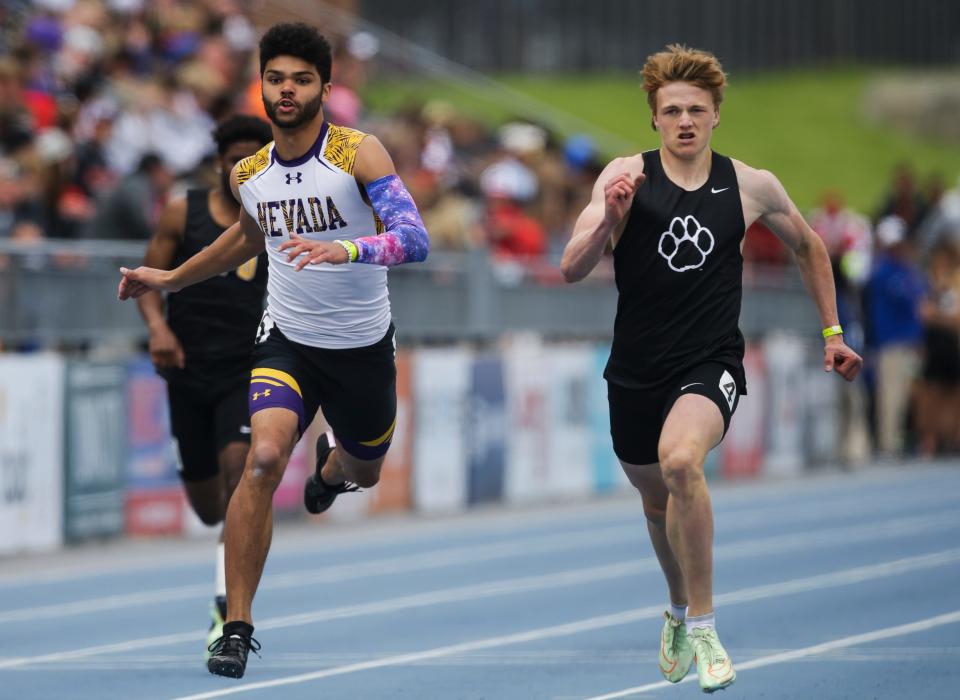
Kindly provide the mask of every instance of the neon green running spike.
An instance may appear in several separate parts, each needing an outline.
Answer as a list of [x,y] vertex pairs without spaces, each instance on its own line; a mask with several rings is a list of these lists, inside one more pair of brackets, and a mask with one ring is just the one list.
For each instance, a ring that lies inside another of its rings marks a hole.
[[211,604],[211,625],[208,633],[204,656],[205,661],[209,659],[211,655],[210,646],[222,636],[222,632],[224,620],[220,612],[219,607],[216,602]]
[[700,628],[692,628],[689,633],[689,640],[695,654],[700,685],[704,692],[709,693],[726,688],[736,680],[736,674],[732,664],[714,629]]
[[668,611],[664,613],[665,621],[661,633],[659,657],[659,668],[665,679],[675,684],[683,679],[688,673],[691,667],[694,655],[693,649],[689,641],[685,623],[673,617]]

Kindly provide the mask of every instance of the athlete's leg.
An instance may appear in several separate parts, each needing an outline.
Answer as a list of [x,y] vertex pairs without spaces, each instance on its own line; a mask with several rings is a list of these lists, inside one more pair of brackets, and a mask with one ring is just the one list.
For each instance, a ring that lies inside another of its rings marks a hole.
[[[397,412],[395,349],[393,342],[393,330],[389,329],[384,337],[374,345],[333,355],[325,367],[326,381],[330,387],[321,408],[334,433],[334,449],[323,463],[318,464],[320,478],[325,485],[338,485],[348,480],[363,488],[370,488],[378,483],[383,462],[390,445],[396,424]],[[351,385],[342,385],[341,376],[354,378]],[[339,372],[331,373],[332,368],[340,368]]]
[[[219,451],[218,460],[220,468],[220,478],[221,498],[224,515],[226,514],[231,497],[241,479],[247,457],[249,452],[250,444],[247,440],[237,440],[227,444]],[[226,576],[225,553],[225,524],[221,529],[217,551],[216,574],[216,604],[222,611],[222,616],[226,617]]]
[[214,525],[223,521],[225,514],[225,504],[223,498],[222,478],[218,471],[214,407],[209,395],[209,387],[167,382],[168,402],[172,433],[176,439],[180,464],[180,475],[190,506],[205,525]]
[[223,486],[221,474],[218,474],[201,480],[191,481],[183,480],[185,492],[192,508],[202,522],[206,525],[212,526],[222,522],[225,514],[225,509],[223,499]]
[[370,460],[362,459],[351,454],[338,444],[330,454],[321,470],[321,477],[326,484],[337,484],[346,481],[350,481],[363,488],[369,488],[374,486],[379,482],[381,468],[385,458],[385,454]]
[[242,376],[233,387],[221,394],[214,410],[214,420],[219,471],[221,476],[221,498],[223,511],[225,514],[230,498],[241,478],[247,458],[251,437],[248,395],[248,377]]
[[250,443],[246,441],[235,441],[224,446],[219,452],[218,459],[221,477],[221,485],[223,509],[225,514],[230,499],[241,479],[245,466],[250,447]]
[[249,446],[245,440],[226,444],[217,454],[218,474],[201,480],[184,480],[184,488],[190,505],[204,524],[213,525],[223,522],[230,496],[241,478]]
[[687,593],[682,571],[668,540],[666,528],[666,516],[669,492],[664,482],[659,464],[637,465],[629,464],[621,460],[621,465],[630,482],[640,492],[649,535],[654,550],[667,582],[671,603],[680,608],[687,604]]
[[708,398],[697,394],[684,394],[677,399],[668,414],[662,430],[659,444],[660,466],[669,495],[666,512],[666,528],[668,540],[683,573],[689,605],[688,612],[689,616],[700,616],[712,612],[712,557],[713,521],[711,504],[703,469],[706,453],[722,439],[724,432],[724,419],[718,406]]
[[228,620],[252,623],[251,608],[253,598],[261,577],[272,536],[272,500],[299,435],[299,416],[292,410],[276,407],[259,410],[251,416],[252,441],[243,474],[230,500],[226,522],[226,552]]
[[688,674],[693,658],[693,650],[687,638],[687,629],[685,624],[687,600],[686,589],[682,571],[667,537],[665,516],[668,505],[669,494],[660,472],[660,464],[632,465],[621,460],[621,464],[631,483],[640,491],[650,539],[667,582],[671,606],[662,627],[658,655],[658,667],[667,680],[675,683],[681,681]]

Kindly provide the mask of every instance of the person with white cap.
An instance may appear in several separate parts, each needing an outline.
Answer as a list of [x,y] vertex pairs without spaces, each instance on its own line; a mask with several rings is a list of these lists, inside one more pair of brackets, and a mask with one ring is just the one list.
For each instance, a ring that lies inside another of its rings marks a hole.
[[926,282],[914,261],[911,247],[906,238],[908,224],[898,216],[890,215],[880,220],[875,228],[878,250],[876,262],[867,284],[865,293],[868,321],[868,344],[876,357],[876,431],[879,451],[883,457],[898,457],[904,452],[906,415],[909,408],[910,386],[920,369],[920,348],[924,331],[919,310],[927,288]]

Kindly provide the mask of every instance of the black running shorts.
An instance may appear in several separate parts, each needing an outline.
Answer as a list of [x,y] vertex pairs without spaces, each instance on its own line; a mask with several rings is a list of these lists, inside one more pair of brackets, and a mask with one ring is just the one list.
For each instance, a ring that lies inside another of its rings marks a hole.
[[704,362],[655,389],[631,389],[608,381],[608,396],[612,439],[615,453],[621,461],[636,465],[654,464],[659,461],[658,446],[663,425],[670,410],[678,398],[684,394],[696,394],[704,396],[714,402],[720,410],[724,421],[724,436],[728,429],[743,390],[742,381],[736,378],[743,376],[742,368],[734,368],[718,362]]
[[392,324],[383,338],[370,346],[346,349],[323,349],[297,343],[287,338],[275,325],[267,324],[269,330],[261,334],[255,346],[249,392],[249,410],[251,415],[264,408],[277,407],[287,408],[298,415],[301,434],[312,421],[319,407],[332,428],[340,446],[352,455],[361,459],[375,459],[385,453],[392,438],[397,409],[394,328]]
[[172,434],[176,438],[180,460],[180,476],[185,481],[201,481],[215,476],[219,472],[218,453],[231,442],[250,442],[249,417],[247,403],[247,376],[241,375],[231,384],[216,384],[204,385],[186,384],[169,381],[167,385]]

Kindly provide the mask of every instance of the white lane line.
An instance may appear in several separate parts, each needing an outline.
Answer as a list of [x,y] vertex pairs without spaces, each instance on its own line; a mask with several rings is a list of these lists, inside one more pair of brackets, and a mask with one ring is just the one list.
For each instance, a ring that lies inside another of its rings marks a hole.
[[[264,579],[260,591],[314,586],[318,584],[347,581],[365,577],[384,576],[444,567],[485,562],[503,558],[557,552],[584,547],[596,546],[599,541],[606,545],[637,540],[637,531],[623,525],[571,534],[532,537],[508,542],[442,549],[421,554],[391,557],[349,564],[343,564],[271,575]],[[210,597],[210,583],[204,583],[95,598],[72,602],[0,611],[0,623],[55,618],[71,615],[86,614],[143,605]]]
[[[260,591],[306,587],[367,577],[390,575],[458,565],[485,562],[508,557],[557,552],[600,543],[604,546],[634,540],[639,536],[635,530],[627,526],[616,526],[577,533],[534,537],[509,542],[443,549],[416,555],[393,557],[266,576]],[[0,623],[20,622],[96,613],[113,610],[209,597],[209,584],[188,585],[92,598],[76,601],[0,611]],[[930,525],[936,530],[943,518],[959,517],[960,511],[949,511],[916,518],[912,517],[886,521],[877,525],[856,525],[865,532],[876,533],[878,527],[904,535],[914,532],[915,528]],[[771,516],[765,511],[753,513],[723,529],[724,534],[743,529],[749,529],[759,522],[767,522]],[[799,535],[789,535],[786,541],[774,540],[771,547],[788,547]],[[807,518],[817,521],[823,519],[819,512],[807,512]],[[833,531],[825,539],[829,542],[836,534],[851,530],[847,528]],[[877,513],[874,504],[863,504],[865,512]],[[800,538],[808,538],[811,533],[803,533]]]
[[[885,628],[846,637],[799,649],[792,650],[758,658],[742,663],[734,664],[738,674],[744,671],[806,658],[857,645],[924,631],[941,626],[960,622],[960,610],[909,623]],[[637,686],[606,694],[591,697],[585,700],[612,700],[676,685],[665,680],[641,686]],[[695,670],[679,683],[692,682],[698,680]]]
[[[443,518],[406,519],[390,526],[387,519],[363,521],[361,529],[346,532],[344,522],[329,526],[300,523],[289,529],[277,529],[271,551],[275,558],[295,556],[306,559],[314,556],[371,546],[388,549],[392,545],[431,545],[431,541],[422,542],[422,538],[457,535],[482,537],[515,536],[519,528],[575,527],[577,522],[584,521],[578,529],[550,535],[558,537],[564,534],[573,536],[591,529],[611,529],[610,521],[618,517],[635,516],[639,524],[642,517],[638,501],[622,495],[609,501],[598,501],[588,505],[558,505],[553,512],[532,511],[483,513],[477,512]],[[197,547],[207,547],[206,542],[189,540],[183,543],[187,552],[169,552],[170,542],[142,543],[133,555],[122,550],[134,548],[135,543],[120,544],[112,552],[92,551],[87,559],[95,562],[61,566],[41,571],[0,572],[0,588],[13,588],[38,584],[56,583],[111,574],[115,575],[144,573],[174,567],[203,565],[211,559],[210,549],[197,551]],[[144,553],[145,548],[162,547],[161,553]],[[124,559],[111,564],[103,560],[108,553],[112,559]],[[73,554],[72,550],[64,550],[63,555]],[[212,539],[208,547],[213,548],[215,543]],[[588,522],[600,518],[604,522]]]
[[[837,515],[844,517],[856,514],[886,515],[936,503],[945,504],[958,502],[955,490],[947,488],[916,492],[915,473],[909,479],[902,478],[903,470],[879,469],[855,474],[830,474],[780,482],[771,481],[737,485],[735,489],[716,488],[714,510],[723,520],[721,529],[727,532],[787,516],[794,522],[815,522]],[[304,527],[278,532],[273,548],[274,557],[299,552],[308,557],[313,554],[372,544],[407,543],[411,538],[430,537],[438,532],[491,535],[515,532],[518,527],[570,526],[571,520],[609,519],[611,515],[636,515],[640,523],[639,503],[621,493],[613,499],[597,499],[591,503],[544,506],[518,512],[500,511],[476,512],[434,520],[366,523],[360,531],[351,531],[348,543],[342,530],[333,528],[314,531]],[[202,565],[210,556],[196,549],[201,543],[190,542],[172,552],[168,546],[145,554],[143,548],[101,548],[84,556],[82,548],[76,552],[85,562],[40,570],[35,566],[19,567],[15,572],[0,572],[0,589],[84,579],[101,576],[146,573],[173,567]],[[763,494],[765,499],[789,495],[809,498],[811,504],[791,502],[747,510],[755,499],[750,494]],[[860,489],[852,499],[845,484],[855,483],[859,489],[890,484],[894,487],[866,499]],[[954,477],[954,471],[946,469],[928,469],[922,472],[932,477]],[[900,494],[897,500],[885,500],[884,495],[891,492]],[[906,495],[895,486],[900,481],[910,490]]]
[[[659,566],[654,556],[638,560],[438,590],[367,603],[323,609],[307,613],[270,618],[257,622],[257,629],[273,629],[310,624],[327,620],[395,612],[403,610],[533,591],[606,580],[658,570]],[[732,543],[715,549],[715,561],[741,559],[769,552],[784,553],[812,547],[820,548],[916,534],[937,527],[954,527],[957,516],[935,515],[887,522],[880,525],[862,525],[842,530],[825,530]],[[181,643],[202,639],[206,636],[200,630],[147,637],[36,656],[0,659],[0,669],[52,662],[101,654],[116,653]],[[722,596],[716,596],[717,603],[722,601]]]
[[[259,682],[242,684],[228,688],[179,697],[174,700],[202,700],[264,689],[304,683],[329,677],[393,666],[400,666],[458,654],[509,645],[567,636],[658,617],[663,614],[662,606],[656,605],[523,632],[489,638],[387,657]],[[926,555],[918,556],[801,579],[790,580],[776,584],[749,588],[727,593],[714,598],[727,605],[736,604],[870,580],[960,562],[960,548]]]

